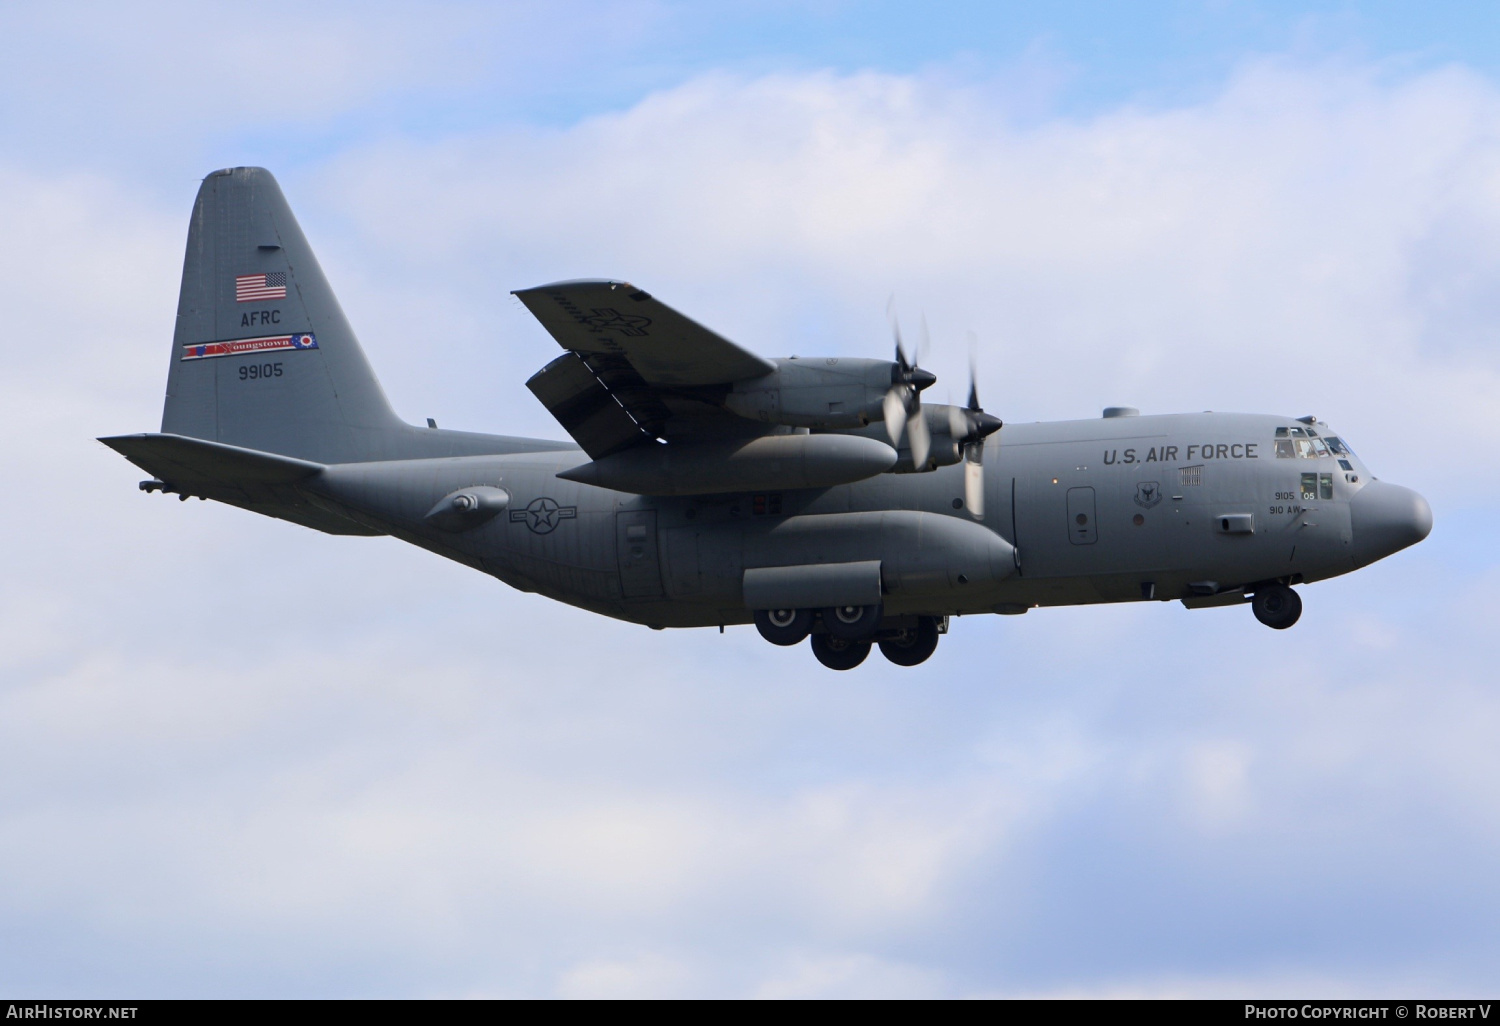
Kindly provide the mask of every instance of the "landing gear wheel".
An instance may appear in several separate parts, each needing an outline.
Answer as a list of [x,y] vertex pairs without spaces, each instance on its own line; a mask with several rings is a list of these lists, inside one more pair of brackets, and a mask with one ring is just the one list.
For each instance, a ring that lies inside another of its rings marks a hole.
[[867,642],[852,641],[827,634],[814,634],[811,639],[811,646],[814,654],[818,661],[828,668],[842,671],[854,668],[865,660],[871,649],[871,644]]
[[1295,624],[1299,618],[1302,610],[1302,603],[1298,594],[1292,588],[1279,584],[1274,584],[1260,589],[1255,592],[1252,602],[1252,607],[1255,617],[1263,624],[1274,629],[1283,630]]
[[915,666],[927,660],[933,653],[938,645],[939,637],[936,619],[922,616],[915,627],[902,629],[892,636],[879,641],[880,650],[889,661],[899,666]]
[[773,644],[783,646],[793,646],[802,642],[810,633],[813,622],[812,610],[778,609],[776,610],[758,610],[754,612],[754,622],[762,637]]
[[825,608],[821,613],[824,625],[830,635],[849,641],[868,641],[874,638],[882,616],[882,606],[878,604],[867,606],[841,606]]

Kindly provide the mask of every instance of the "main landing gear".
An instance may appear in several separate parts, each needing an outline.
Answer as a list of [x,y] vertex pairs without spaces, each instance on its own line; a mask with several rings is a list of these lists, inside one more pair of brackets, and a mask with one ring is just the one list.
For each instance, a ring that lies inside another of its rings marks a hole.
[[903,666],[914,666],[923,662],[933,654],[939,641],[939,633],[936,619],[931,617],[920,617],[914,627],[898,629],[879,641],[881,652],[890,662]]
[[868,641],[852,641],[827,633],[812,635],[811,648],[818,661],[828,668],[836,670],[849,670],[861,664],[869,654],[872,646]]
[[1261,623],[1274,629],[1283,630],[1295,624],[1301,615],[1302,603],[1298,594],[1288,586],[1278,583],[1260,587],[1255,591],[1252,601],[1252,609],[1255,616]]
[[862,664],[876,643],[887,660],[899,666],[915,666],[927,660],[936,649],[941,632],[939,617],[922,616],[900,621],[904,625],[882,628],[882,608],[879,604],[870,606],[841,606],[817,610],[805,609],[760,610],[754,613],[754,622],[761,636],[775,645],[794,646],[811,637],[810,645],[817,660],[831,670],[848,670]]
[[813,624],[813,610],[779,609],[777,610],[759,610],[754,613],[754,622],[762,637],[773,644],[781,646],[793,646],[799,644],[810,634]]

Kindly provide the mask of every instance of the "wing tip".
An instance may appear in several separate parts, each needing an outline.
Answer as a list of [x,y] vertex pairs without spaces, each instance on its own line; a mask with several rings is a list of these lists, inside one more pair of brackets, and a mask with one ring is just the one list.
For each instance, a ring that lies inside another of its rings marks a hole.
[[639,291],[629,281],[603,278],[580,278],[557,281],[522,289],[512,290],[512,294],[519,297],[529,294],[566,289],[606,286],[612,289],[623,289]]
[[113,436],[100,436],[95,439],[115,451],[123,454],[126,448],[133,443],[152,437],[152,433],[142,432],[140,433],[132,433]]

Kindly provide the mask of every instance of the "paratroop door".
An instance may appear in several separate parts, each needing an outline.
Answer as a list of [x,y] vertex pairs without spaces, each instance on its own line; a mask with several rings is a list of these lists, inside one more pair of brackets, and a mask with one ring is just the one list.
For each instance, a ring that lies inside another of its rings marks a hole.
[[1070,540],[1075,545],[1094,544],[1097,540],[1095,497],[1095,490],[1091,487],[1076,487],[1068,489],[1066,494],[1068,525]]
[[660,598],[663,593],[658,547],[655,510],[635,510],[617,513],[617,550],[623,597],[628,598]]

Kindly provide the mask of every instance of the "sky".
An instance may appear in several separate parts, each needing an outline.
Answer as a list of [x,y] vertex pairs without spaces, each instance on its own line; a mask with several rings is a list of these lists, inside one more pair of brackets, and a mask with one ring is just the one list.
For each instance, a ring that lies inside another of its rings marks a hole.
[[[306,5],[248,15],[242,4],[8,4],[0,10],[0,400],[9,438],[0,459],[0,993],[66,997],[1485,996],[1500,983],[1499,547],[1491,524],[1500,493],[1500,14],[1476,4],[1202,2],[1011,4],[559,2]],[[1106,405],[1322,416],[1378,474],[1426,495],[1437,524],[1426,542],[1349,576],[1301,588],[1306,612],[1292,631],[1268,632],[1247,613],[1155,603],[961,619],[924,666],[833,673],[744,629],[654,632],[551,603],[389,539],[334,538],[223,506],[140,494],[140,473],[94,438],[158,428],[187,220],[202,175],[239,164],[275,172],[398,412],[463,430],[562,437],[523,382],[557,350],[509,291],[567,277],[624,277],[759,354],[885,356],[887,299],[930,322],[937,397],[962,396],[972,331],[985,407],[1008,421],[1093,417]]]

